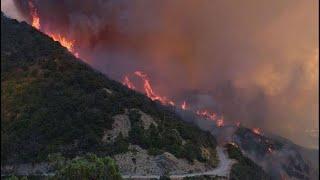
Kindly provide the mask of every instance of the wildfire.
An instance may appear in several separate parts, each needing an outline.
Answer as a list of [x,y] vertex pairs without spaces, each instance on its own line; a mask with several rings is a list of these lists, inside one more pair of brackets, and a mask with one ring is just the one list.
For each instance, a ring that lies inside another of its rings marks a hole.
[[34,5],[32,1],[31,0],[29,1],[28,2],[31,14],[32,20],[32,26],[37,29],[40,29],[40,20],[37,10]]
[[176,104],[173,101],[164,96],[161,96],[155,93],[151,86],[150,81],[147,75],[147,74],[144,73],[140,71],[136,71],[134,74],[141,78],[143,80],[144,84],[144,89],[147,95],[150,99],[154,101],[157,100],[161,102],[162,104],[166,105],[170,105],[174,106]]
[[181,109],[186,110],[187,108],[186,100],[185,102],[184,100],[181,106]]
[[205,118],[212,119],[210,120],[215,120],[216,118],[216,114],[214,112],[210,112],[207,110],[198,110],[197,109],[196,114]]
[[254,128],[253,127],[252,132],[258,135],[261,135],[261,129],[259,128]]
[[[74,41],[69,40],[59,34],[49,33],[46,34],[48,35],[53,39],[56,41],[60,42],[61,45],[67,48],[70,52],[74,52]],[[77,53],[74,54],[77,55]]]
[[217,120],[217,126],[220,127],[224,126],[224,122],[223,117],[222,118]]
[[[79,57],[78,53],[74,51],[74,40],[70,40],[65,37],[64,38],[61,34],[57,34],[52,32],[46,31],[44,30],[43,32],[49,36],[54,40],[60,42],[61,45],[65,47],[72,53],[77,57]],[[28,2],[30,10],[32,21],[31,25],[35,28],[39,30],[41,30],[40,22],[40,18],[37,10],[35,6],[34,5],[32,0],[29,0]]]
[[129,88],[134,90],[135,88],[135,87],[131,81],[129,80],[128,76],[125,76],[123,81],[123,85],[127,86]]
[[[162,96],[156,93],[153,89],[151,85],[150,80],[147,74],[143,72],[139,71],[135,71],[134,74],[135,75],[140,78],[143,82],[143,89],[146,94],[151,100],[155,101],[159,101],[164,105],[168,105],[175,106],[176,103],[172,100],[164,96]],[[183,110],[187,110],[187,109],[192,111],[199,116],[208,119],[216,121],[216,123],[217,127],[221,127],[224,126],[224,121],[223,117],[218,118],[217,114],[208,110],[202,109],[195,110],[195,111],[190,109],[187,104],[184,100],[180,107]],[[127,75],[126,75],[121,83],[131,89],[136,89],[136,88]]]

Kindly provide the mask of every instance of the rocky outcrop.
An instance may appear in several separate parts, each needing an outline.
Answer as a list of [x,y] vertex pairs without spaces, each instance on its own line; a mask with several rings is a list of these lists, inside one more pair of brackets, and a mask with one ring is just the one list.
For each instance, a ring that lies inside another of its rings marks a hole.
[[158,125],[153,118],[149,115],[139,110],[140,115],[141,113],[141,118],[142,124],[144,128],[145,129],[149,129],[150,125],[152,124],[157,127]]
[[140,175],[159,174],[161,173],[161,169],[160,169],[155,161],[153,156],[149,156],[146,150],[143,149],[138,146],[132,145],[130,145],[129,150],[129,152],[121,154],[118,154],[113,157],[119,167],[121,174],[126,175],[133,175],[131,174]]
[[50,172],[53,170],[49,163],[40,163],[36,164],[29,163],[25,164],[21,164],[11,165],[1,166],[1,175],[4,175],[2,176],[13,174],[23,176],[30,175],[39,175],[43,176],[50,175]]
[[130,151],[126,153],[116,155],[113,157],[116,161],[120,169],[121,174],[126,175],[148,175],[152,174],[152,175],[175,174],[183,174],[195,172],[203,172],[214,169],[212,167],[204,163],[196,161],[191,163],[184,159],[180,159],[176,158],[173,154],[166,152],[160,155],[155,156],[149,155],[147,151],[135,145],[130,145]]
[[124,136],[122,137],[128,137],[129,132],[131,128],[131,124],[128,115],[122,114],[121,114],[113,117],[114,121],[112,125],[112,129],[110,130],[106,130],[104,135],[103,136],[102,141],[105,142],[110,143],[108,142],[113,142],[120,133]]

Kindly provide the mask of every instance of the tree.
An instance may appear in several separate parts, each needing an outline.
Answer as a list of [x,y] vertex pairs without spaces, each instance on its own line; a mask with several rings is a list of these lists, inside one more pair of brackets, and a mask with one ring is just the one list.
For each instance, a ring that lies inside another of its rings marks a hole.
[[[57,158],[57,155],[55,158],[56,161],[54,162],[59,164],[59,166],[55,166],[56,168],[56,173],[53,179],[59,179],[82,180],[108,180],[122,180],[118,167],[114,161],[114,160],[109,157],[102,157],[100,158],[93,154],[88,154],[83,157],[77,157],[69,161],[65,161],[63,158]],[[64,162],[59,162],[59,159],[60,159]]]

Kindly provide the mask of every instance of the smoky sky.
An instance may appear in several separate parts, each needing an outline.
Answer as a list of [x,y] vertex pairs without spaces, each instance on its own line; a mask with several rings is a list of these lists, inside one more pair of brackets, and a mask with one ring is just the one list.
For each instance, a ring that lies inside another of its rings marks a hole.
[[[160,94],[179,100],[186,99],[198,106],[207,106],[216,110],[223,114],[226,121],[239,121],[250,127],[260,127],[268,131],[285,136],[299,144],[315,148],[318,144],[318,72],[318,54],[319,50],[318,41],[318,2],[314,0],[305,1],[301,0],[241,0],[164,0],[160,1],[152,0],[85,0],[81,1],[71,0],[34,0],[33,2],[38,11],[40,18],[41,29],[59,33],[75,41],[76,49],[82,59],[97,69],[105,73],[113,79],[121,80],[124,75],[139,70],[146,72],[150,77],[156,91]],[[17,18],[30,22],[30,15],[27,0],[14,0],[14,7],[8,6],[1,10],[18,8]]]

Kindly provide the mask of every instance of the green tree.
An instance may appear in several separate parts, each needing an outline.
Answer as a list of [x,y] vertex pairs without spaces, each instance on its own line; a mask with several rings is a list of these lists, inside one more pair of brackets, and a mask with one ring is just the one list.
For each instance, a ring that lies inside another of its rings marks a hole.
[[[100,158],[93,154],[88,154],[83,157],[77,157],[69,161],[66,161],[62,158],[58,156],[55,157],[55,163],[59,163],[59,166],[55,166],[57,171],[53,179],[58,179],[81,180],[120,180],[122,179],[119,171],[118,167],[114,161],[114,160],[109,157],[102,157]],[[58,161],[62,160],[62,162]]]

